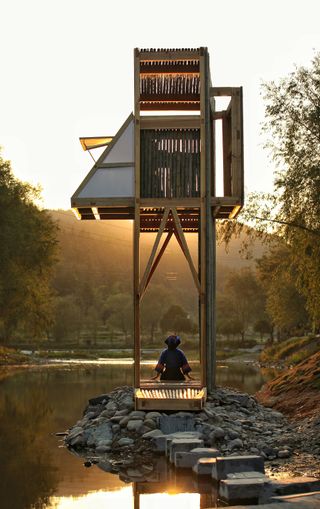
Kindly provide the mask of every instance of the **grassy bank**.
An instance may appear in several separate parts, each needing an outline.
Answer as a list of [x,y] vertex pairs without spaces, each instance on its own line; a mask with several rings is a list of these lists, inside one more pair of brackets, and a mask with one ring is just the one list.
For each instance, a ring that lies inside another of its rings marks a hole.
[[295,365],[310,358],[315,353],[319,351],[320,347],[320,336],[304,336],[302,337],[294,337],[280,343],[277,343],[267,348],[262,351],[259,358],[260,362],[264,364],[275,363],[280,363],[288,366]]
[[290,369],[287,369],[276,378],[265,385],[256,395],[259,401],[263,404],[273,406],[279,410],[284,412],[293,417],[298,418],[318,415],[320,406],[320,352],[317,352]]
[[[133,349],[68,349],[36,350],[29,354],[22,353],[17,349],[0,347],[0,365],[4,366],[28,364],[34,364],[43,363],[47,361],[77,359],[84,360],[114,359],[133,358]],[[216,356],[218,361],[226,360],[237,357],[241,360],[241,356],[245,355],[244,352],[236,349],[217,349]],[[142,360],[152,360],[157,361],[160,351],[156,349],[143,351],[141,355]],[[195,361],[199,360],[199,352],[196,350],[188,350],[186,353],[190,361]]]
[[9,348],[2,346],[0,346],[0,365],[4,365],[6,366],[23,364],[30,363],[30,358],[29,356],[22,353],[15,349]]
[[282,373],[273,380],[267,383],[256,395],[259,401],[266,405],[273,406],[279,410],[284,412],[291,416],[296,418],[305,417],[311,417],[318,414],[320,406],[320,336],[309,336],[297,337],[291,338],[285,341],[271,346],[263,351],[260,356],[261,363],[269,364],[272,363],[280,363],[286,367]]

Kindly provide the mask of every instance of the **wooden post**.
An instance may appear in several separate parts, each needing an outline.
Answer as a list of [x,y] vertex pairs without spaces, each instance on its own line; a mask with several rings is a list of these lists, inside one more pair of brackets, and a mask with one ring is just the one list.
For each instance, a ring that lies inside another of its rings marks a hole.
[[140,60],[137,48],[134,54],[134,91],[135,113],[134,139],[135,161],[135,209],[133,235],[133,294],[134,314],[134,386],[137,388],[140,384],[140,352],[141,348],[140,341],[140,293],[139,289],[140,281]]
[[232,156],[232,160],[231,164],[232,168],[232,196],[236,196],[241,197],[241,205],[243,202],[243,188],[244,190],[243,181],[243,141],[242,137],[243,131],[242,122],[243,124],[242,113],[242,87],[238,88],[235,88],[231,99],[231,109],[232,113],[231,118],[231,136]]
[[206,107],[206,102],[205,79],[206,73],[205,52],[205,48],[201,48],[200,53],[200,79],[201,83],[200,92],[200,115],[201,119],[200,130],[201,145],[200,160],[200,226],[199,230],[200,254],[200,282],[201,286],[200,299],[200,353],[201,381],[203,386],[206,386],[207,379],[206,360],[206,260],[206,205],[205,201],[206,191],[206,129],[205,125]]
[[206,196],[206,354],[206,367],[207,389],[209,393],[214,389],[215,383],[216,349],[215,324],[215,293],[216,263],[215,236],[216,232],[215,225],[215,220],[212,216],[211,193],[213,186],[214,175],[213,140],[213,121],[210,103],[210,75],[209,56],[206,52],[205,73],[205,85],[204,87],[206,96],[205,107],[205,128],[206,134],[205,143],[206,165],[206,187],[207,191]]

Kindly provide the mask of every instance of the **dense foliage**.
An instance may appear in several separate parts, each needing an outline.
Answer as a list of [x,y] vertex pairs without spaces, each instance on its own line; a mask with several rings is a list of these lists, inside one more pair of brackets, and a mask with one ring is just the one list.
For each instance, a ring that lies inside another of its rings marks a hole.
[[296,68],[290,75],[277,82],[264,84],[265,115],[264,130],[269,138],[267,146],[276,165],[274,194],[255,193],[249,197],[247,205],[237,222],[226,222],[221,230],[221,238],[228,242],[232,236],[242,231],[245,225],[252,225],[251,238],[262,237],[270,246],[269,254],[264,256],[258,267],[267,297],[267,309],[270,317],[279,330],[288,334],[295,332],[296,328],[318,330],[320,326],[320,137],[320,53],[314,57],[309,68],[304,67]]
[[27,334],[32,338],[38,338],[46,334],[51,323],[52,311],[51,272],[55,260],[56,240],[56,227],[47,213],[36,206],[34,201],[39,195],[39,191],[30,185],[22,182],[14,177],[9,162],[4,160],[0,154],[0,240],[1,252],[0,275],[0,338],[5,342],[10,340],[13,335]]

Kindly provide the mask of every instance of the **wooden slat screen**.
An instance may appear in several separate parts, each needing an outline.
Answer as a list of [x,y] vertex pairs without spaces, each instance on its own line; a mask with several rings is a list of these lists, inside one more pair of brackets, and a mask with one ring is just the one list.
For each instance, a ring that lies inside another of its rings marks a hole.
[[170,100],[187,101],[200,101],[200,75],[191,73],[187,75],[182,74],[166,75],[164,74],[140,75],[140,101],[166,101]]
[[200,129],[160,129],[156,130],[141,130],[141,197],[149,198],[175,198],[198,197],[200,189]]

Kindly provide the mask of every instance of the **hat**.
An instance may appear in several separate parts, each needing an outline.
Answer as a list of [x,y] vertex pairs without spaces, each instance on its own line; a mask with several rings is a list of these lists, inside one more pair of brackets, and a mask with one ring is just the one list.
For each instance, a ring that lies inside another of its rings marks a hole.
[[169,346],[173,346],[177,347],[181,342],[180,337],[175,335],[170,335],[170,336],[166,338],[165,343]]

